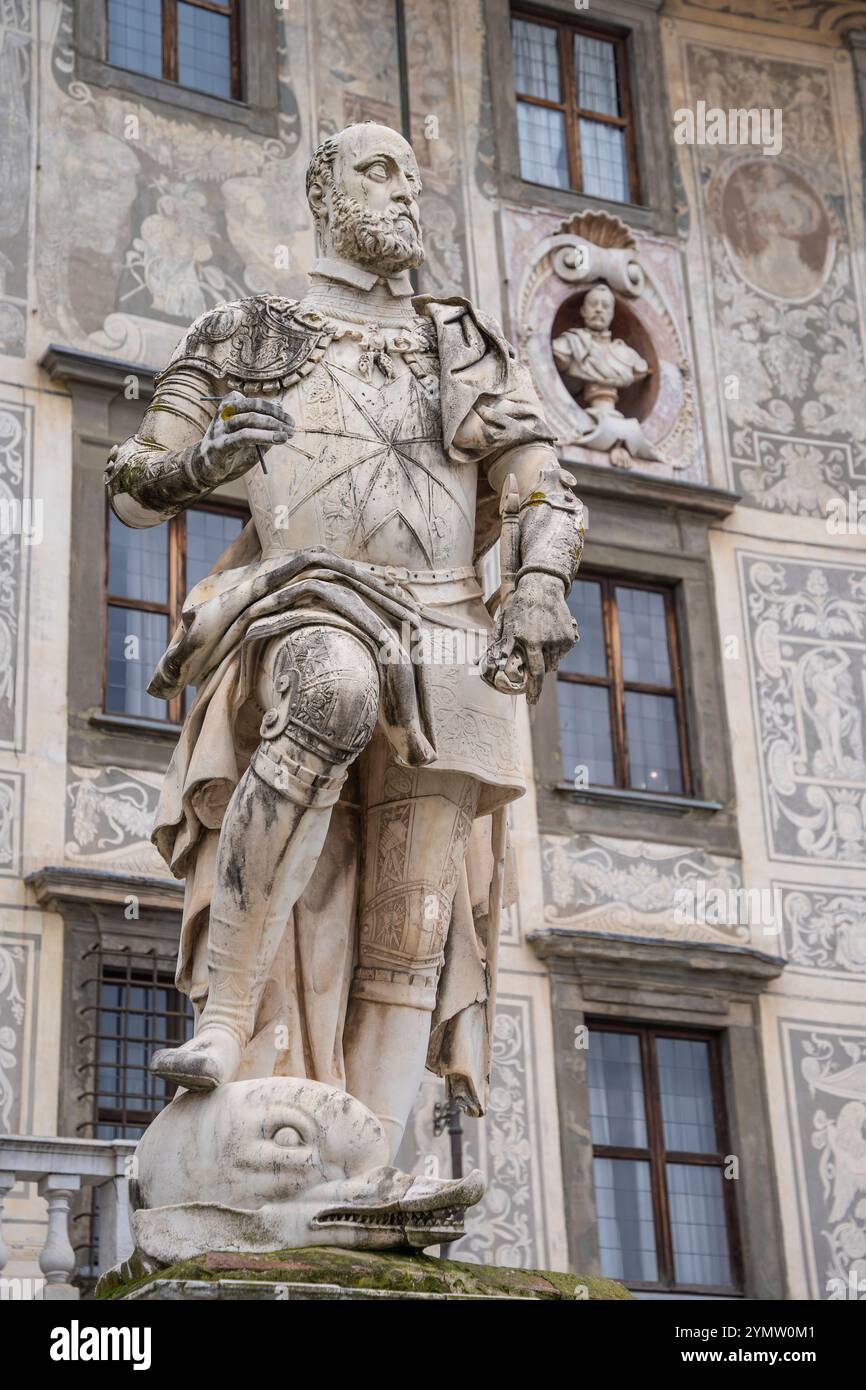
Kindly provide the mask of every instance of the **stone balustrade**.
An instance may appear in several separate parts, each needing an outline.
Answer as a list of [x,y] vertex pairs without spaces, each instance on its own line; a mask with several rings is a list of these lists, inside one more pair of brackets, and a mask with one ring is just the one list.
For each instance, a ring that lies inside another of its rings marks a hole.
[[77,1299],[80,1292],[71,1282],[77,1262],[70,1238],[69,1223],[70,1202],[83,1187],[99,1187],[99,1251],[98,1274],[105,1271],[132,1253],[129,1219],[128,1183],[135,1147],[134,1141],[10,1135],[0,1137],[0,1278],[11,1253],[3,1241],[2,1215],[5,1196],[19,1182],[34,1182],[47,1205],[47,1230],[38,1263],[45,1281],[42,1297],[50,1299]]

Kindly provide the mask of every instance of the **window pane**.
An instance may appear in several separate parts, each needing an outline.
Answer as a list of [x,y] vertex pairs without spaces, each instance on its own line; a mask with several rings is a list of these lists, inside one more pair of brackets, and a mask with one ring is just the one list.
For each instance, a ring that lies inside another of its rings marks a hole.
[[133,599],[160,604],[168,603],[168,529],[165,525],[143,529],[127,528],[112,512],[109,517],[109,593],[112,597]]
[[569,607],[578,622],[580,639],[560,664],[559,670],[579,674],[606,677],[607,671],[603,618],[601,585],[595,582],[579,580],[574,583],[569,599]]
[[229,514],[190,508],[186,513],[187,531],[186,593],[208,574],[225,549],[241,533],[244,523],[242,518]]
[[[625,696],[626,727],[630,765],[630,786],[634,789],[679,794],[683,793],[683,785],[675,704],[674,698],[626,691]],[[560,682],[560,689],[566,683]]]
[[613,786],[615,781],[610,721],[609,693],[606,687],[590,686],[561,680],[557,682],[561,744],[564,779],[570,782],[574,782],[576,767],[586,767],[587,772],[583,779],[583,785]]
[[659,1038],[656,1043],[664,1132],[665,1147],[670,1150],[698,1153],[717,1153],[718,1147],[711,1084],[709,1049],[707,1043],[695,1040]]
[[615,54],[615,48],[612,43],[579,34],[574,34],[574,67],[578,107],[617,117],[621,114],[618,95]]
[[554,187],[569,188],[569,180],[564,117],[562,112],[517,101],[517,106],[521,175],[527,181]]
[[168,622],[167,616],[113,606],[109,606],[107,711],[162,720],[168,719],[166,703],[147,694],[146,686],[167,644]]
[[561,101],[559,73],[558,38],[556,29],[515,19],[512,24],[515,89],[518,93],[556,102]]
[[145,1126],[141,1124],[120,1124],[106,1119],[105,1111],[144,1111],[154,1114],[169,1100],[170,1084],[149,1074],[148,1065],[153,1051],[191,1037],[193,1024],[192,1011],[188,1000],[172,987],[156,987],[131,981],[102,979],[100,991],[98,1062],[98,1105],[102,1115],[98,1138],[139,1138]]
[[675,1276],[677,1284],[720,1286],[730,1286],[731,1278],[722,1184],[724,1180],[720,1168],[677,1164],[667,1164],[667,1175]]
[[581,118],[579,124],[583,179],[583,192],[589,195],[624,203],[630,202],[630,191],[624,131],[620,128]]
[[661,593],[626,587],[616,587],[616,598],[622,654],[624,681],[667,686],[672,686],[665,598]]
[[621,1147],[646,1148],[647,1142],[640,1046],[640,1039],[632,1034],[619,1034],[589,1030],[589,1087],[592,1143]]
[[655,1282],[658,1276],[651,1194],[649,1162],[595,1157],[593,1162],[594,1182],[598,1216],[598,1229],[602,1275],[620,1280]]
[[108,63],[122,68],[155,77],[162,77],[162,0],[108,0]]
[[217,96],[228,98],[232,97],[230,24],[228,16],[187,4],[181,1],[178,5],[178,79],[181,85]]

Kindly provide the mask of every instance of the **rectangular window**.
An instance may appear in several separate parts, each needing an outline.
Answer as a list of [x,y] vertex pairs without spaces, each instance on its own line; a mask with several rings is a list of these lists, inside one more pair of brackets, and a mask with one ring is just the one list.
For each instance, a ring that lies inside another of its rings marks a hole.
[[84,959],[91,968],[82,990],[86,1002],[81,1012],[87,1023],[81,1041],[93,1044],[84,1071],[87,1079],[83,1094],[91,1101],[91,1120],[86,1127],[91,1137],[137,1139],[171,1098],[175,1088],[149,1071],[150,1057],[158,1048],[180,1044],[192,1035],[193,1012],[189,1001],[174,985],[174,958],[150,952],[110,951],[96,946]]
[[557,684],[563,777],[576,785],[610,787],[689,796],[690,789],[676,629],[672,590],[662,587],[650,587],[619,578],[581,576],[573,585],[569,605],[579,624],[580,640],[559,666]]
[[734,1294],[741,1286],[732,1179],[725,1175],[727,1144],[717,1035],[637,1025],[590,1022],[588,1070],[594,1177],[602,1273],[637,1288]]
[[613,202],[637,203],[639,199],[634,130],[628,83],[626,44],[621,37],[567,22],[560,22],[514,11],[511,19],[521,177],[528,182],[572,190]]
[[[193,1011],[189,1000],[174,987],[175,957],[148,951],[108,950],[96,945],[84,955],[85,972],[81,987],[82,1004],[77,1014],[81,1027],[77,1040],[87,1059],[76,1070],[82,1082],[80,1098],[89,1104],[90,1117],[79,1130],[91,1138],[136,1140],[171,1099],[177,1089],[148,1070],[152,1053],[162,1047],[178,1045],[193,1035]],[[80,1212],[72,1220],[72,1242],[77,1254],[78,1279],[86,1290],[92,1287],[98,1264],[100,1212],[100,1187],[94,1187]]]
[[215,0],[107,0],[107,61],[116,67],[177,83],[181,86],[217,97],[240,100],[239,23],[239,0],[220,3]]
[[243,508],[210,504],[191,507],[165,525],[137,530],[126,526],[108,511],[108,569],[107,662],[104,708],[105,712],[179,723],[184,713],[183,696],[168,702],[149,696],[145,687],[180,618],[181,608],[187,594],[210,570],[225,549],[239,535],[248,516]]

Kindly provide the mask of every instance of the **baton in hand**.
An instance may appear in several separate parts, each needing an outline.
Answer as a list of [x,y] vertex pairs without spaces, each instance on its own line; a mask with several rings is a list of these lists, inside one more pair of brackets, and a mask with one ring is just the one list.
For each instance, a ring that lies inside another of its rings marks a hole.
[[[254,446],[264,474],[268,473],[266,465],[264,453],[260,445],[257,442]],[[221,418],[227,419],[237,412],[237,407],[229,405],[225,407],[221,414]],[[224,397],[209,395],[203,395],[199,398],[206,401],[220,401]]]

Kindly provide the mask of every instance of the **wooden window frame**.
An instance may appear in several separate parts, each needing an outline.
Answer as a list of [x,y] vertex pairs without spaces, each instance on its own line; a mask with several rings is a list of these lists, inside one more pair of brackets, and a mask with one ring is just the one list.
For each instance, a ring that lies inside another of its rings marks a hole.
[[[645,1148],[592,1144],[592,1157],[633,1160],[649,1163],[654,1226],[659,1277],[657,1281],[627,1281],[632,1290],[742,1297],[744,1286],[743,1255],[736,1209],[734,1182],[723,1177],[722,1185],[729,1259],[733,1283],[728,1286],[676,1284],[670,1214],[665,1176],[667,1163],[717,1168],[723,1171],[730,1152],[721,1050],[721,1034],[708,1030],[669,1027],[664,1025],[624,1022],[609,1018],[586,1018],[591,1041],[592,1031],[638,1036],[640,1047],[644,1105],[648,1142]],[[665,1148],[656,1044],[657,1039],[699,1041],[707,1044],[711,1087],[718,1150],[710,1154],[690,1151],[669,1150]]]
[[[237,517],[246,523],[250,514],[241,504],[206,498],[192,504],[167,522],[168,530],[168,596],[166,604],[112,596],[109,586],[110,508],[106,502],[106,517],[104,555],[104,578],[105,612],[103,654],[102,710],[113,717],[144,723],[148,722],[146,716],[140,716],[123,711],[111,711],[107,710],[108,682],[109,630],[108,611],[111,606],[157,614],[168,618],[168,641],[181,621],[181,611],[188,591],[186,587],[187,533],[186,513],[191,510],[212,512]],[[184,715],[185,692],[167,701],[167,724],[181,725]]]
[[[194,8],[206,10],[223,15],[229,19],[231,90],[228,98],[216,98],[237,101],[244,101],[241,56],[240,21],[240,5],[238,0],[184,0]],[[192,92],[200,90],[180,83],[178,77],[178,0],[162,0],[162,67],[161,80],[170,82]],[[109,62],[110,42],[109,0],[105,0],[105,62]]]
[[[615,782],[612,789],[629,791],[636,790],[631,785],[625,710],[625,695],[630,692],[673,697],[677,724],[683,791],[662,794],[687,798],[694,794],[688,751],[683,684],[673,586],[612,574],[602,574],[583,570],[575,580],[573,594],[582,581],[600,584],[607,674],[603,677],[558,670],[556,679],[571,684],[591,685],[608,689]],[[670,663],[673,683],[669,686],[624,680],[619,620],[615,592],[616,588],[630,588],[659,594],[664,598]]]
[[[154,954],[150,970],[143,968],[143,957],[135,956],[135,967],[130,959],[123,968],[118,962],[100,968],[97,984],[96,1029],[94,1040],[97,1049],[93,1077],[94,1095],[93,1126],[95,1134],[102,1125],[146,1128],[177,1090],[169,1084],[165,1089],[165,1100],[156,1098],[150,1107],[141,1106],[137,1109],[127,1104],[127,1093],[118,1094],[119,1106],[101,1105],[100,1068],[104,1065],[110,1069],[116,1064],[99,1062],[98,1045],[101,1041],[114,1041],[116,1035],[103,1033],[103,1018],[105,1014],[117,1012],[127,1019],[142,1014],[152,1018],[164,1017],[167,1023],[164,1046],[179,1045],[191,1035],[184,1025],[187,1020],[192,1022],[192,1013],[186,1014],[183,1006],[184,996],[177,988],[171,962]],[[164,1011],[153,1008],[146,1010],[131,1008],[128,1003],[129,993],[134,988],[166,991],[170,1007]],[[104,1003],[103,986],[123,986],[126,991],[126,1004],[122,1009]],[[127,1021],[117,1039],[123,1043],[123,1062],[115,1067],[125,1082],[128,1072],[127,1047],[130,1042],[137,1044],[143,1039],[129,1037]],[[131,1097],[136,1102],[144,1097]]]
[[[520,7],[512,7],[510,19],[552,28],[557,31],[560,89],[563,100],[558,102],[520,92],[515,84],[515,101],[559,111],[564,115],[565,134],[571,192],[584,193],[579,122],[583,119],[613,126],[624,131],[629,185],[630,206],[640,204],[641,193],[634,124],[634,111],[629,83],[627,38],[610,30],[597,28],[567,19],[554,19]],[[612,116],[582,107],[578,104],[573,61],[574,56],[572,39],[574,34],[581,34],[610,44],[614,49],[619,100],[622,116]],[[600,195],[584,194],[595,198]]]

